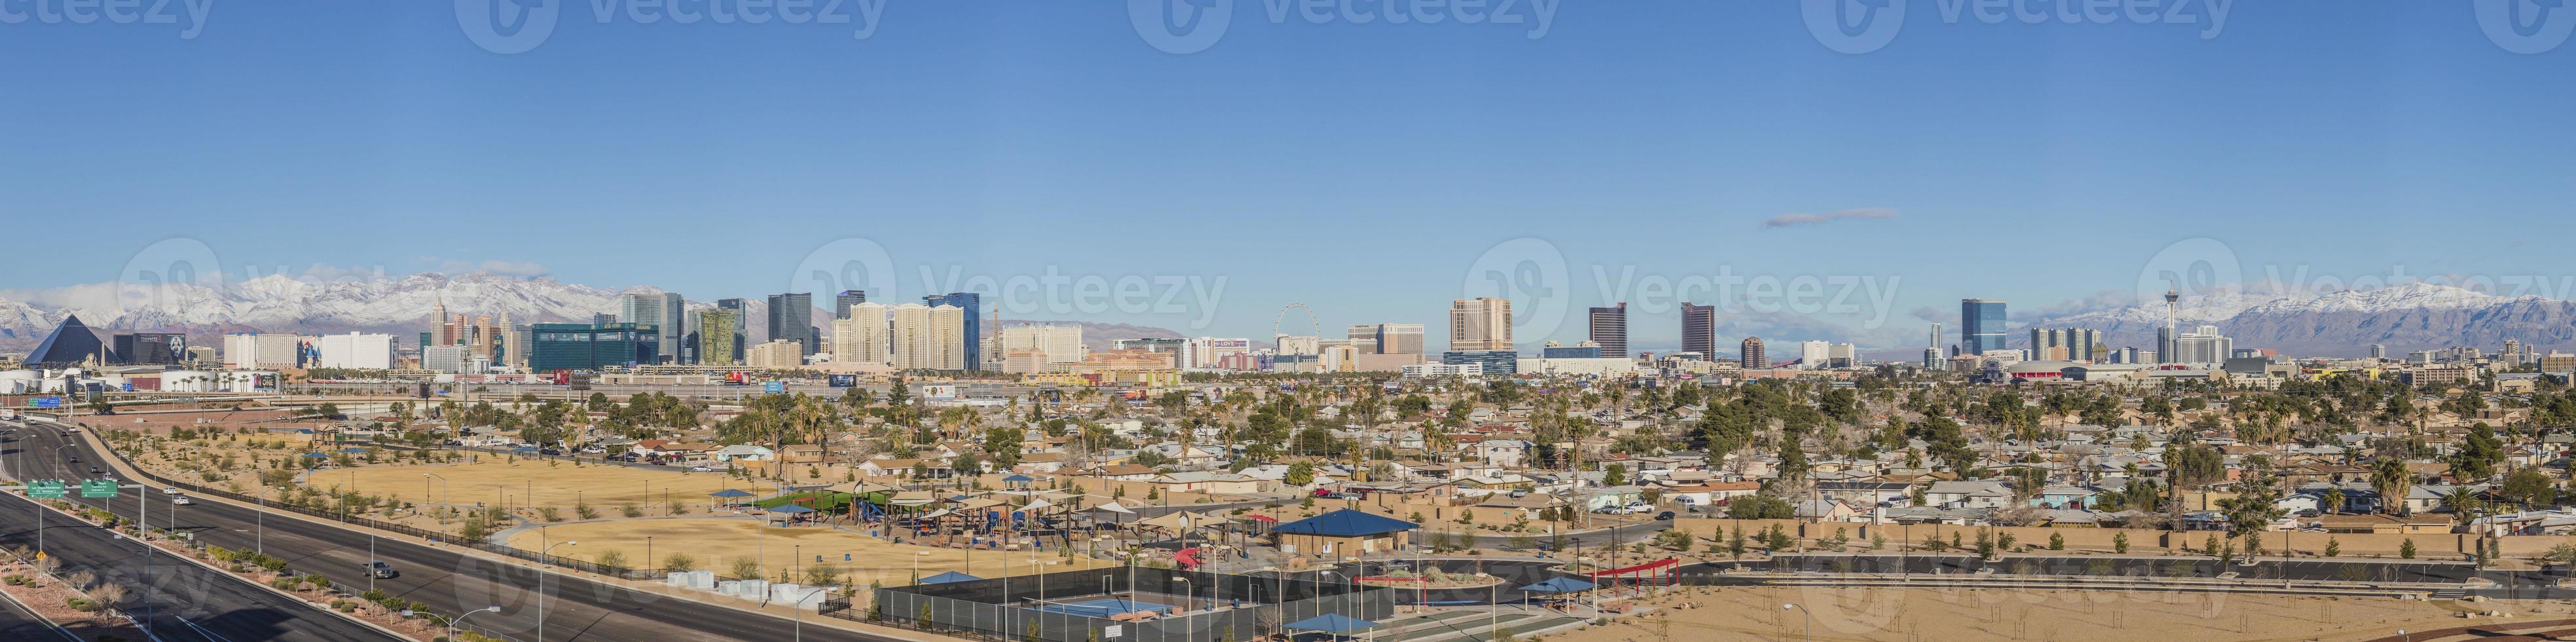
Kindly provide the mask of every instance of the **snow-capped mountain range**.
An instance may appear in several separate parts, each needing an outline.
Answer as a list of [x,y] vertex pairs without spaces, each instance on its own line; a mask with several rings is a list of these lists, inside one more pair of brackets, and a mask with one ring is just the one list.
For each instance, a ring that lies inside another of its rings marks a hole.
[[[2386,344],[2394,357],[2408,351],[2463,345],[2497,349],[2505,339],[2517,339],[2537,348],[2576,349],[2576,303],[2537,296],[2501,296],[2449,285],[2412,283],[2365,290],[2262,292],[2230,288],[2204,296],[2186,296],[2176,303],[2177,329],[2188,332],[2201,325],[2215,325],[2240,348],[2271,348],[2296,356],[2360,356],[2373,344]],[[2167,314],[2162,300],[2048,317],[2021,325],[2025,327],[2073,327],[2099,329],[2111,346],[2151,349]],[[2027,338],[2015,335],[2013,345],[2021,345]]]
[[427,329],[433,309],[442,301],[451,314],[497,317],[506,312],[516,323],[586,321],[595,313],[615,313],[621,293],[659,293],[653,288],[606,289],[558,282],[550,278],[506,276],[478,272],[458,275],[424,273],[392,278],[309,281],[274,274],[227,285],[180,284],[149,288],[100,285],[50,291],[43,297],[56,300],[28,302],[0,299],[0,347],[23,349],[39,340],[66,316],[77,314],[85,323],[103,330],[175,330],[197,335],[200,341],[227,332],[295,332],[307,334],[356,331],[408,334]]
[[[623,293],[661,294],[658,288],[634,287],[616,290],[560,282],[547,277],[508,276],[481,272],[453,275],[431,272],[405,276],[365,279],[307,280],[273,274],[228,285],[185,284],[151,288],[108,285],[81,286],[20,294],[26,301],[0,298],[0,353],[29,350],[70,314],[102,332],[134,330],[183,331],[191,335],[191,345],[213,345],[221,334],[240,332],[340,333],[352,331],[395,334],[402,341],[430,327],[432,312],[442,301],[450,314],[497,318],[506,312],[513,323],[586,322],[596,314],[617,312]],[[1086,344],[1099,351],[1118,339],[1146,337],[1170,338],[1182,335],[1162,328],[1086,322],[1058,322],[1083,325]],[[748,341],[766,341],[767,311],[765,298],[746,297]],[[828,343],[831,313],[819,307],[812,314]],[[692,308],[712,308],[711,301],[690,301]]]

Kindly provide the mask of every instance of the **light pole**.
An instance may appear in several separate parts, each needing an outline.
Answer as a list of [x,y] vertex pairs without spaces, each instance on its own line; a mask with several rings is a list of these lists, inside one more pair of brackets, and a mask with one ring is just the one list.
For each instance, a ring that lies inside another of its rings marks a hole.
[[1805,639],[1812,642],[1813,638],[1812,633],[1812,613],[1796,604],[1792,603],[1782,604],[1783,610],[1796,610],[1805,616]]
[[[539,575],[539,582],[537,600],[537,629],[536,638],[537,642],[542,642],[545,629],[545,601],[546,591],[545,586],[548,573],[541,568],[535,568]],[[553,547],[558,546],[576,545],[578,541],[568,541],[563,543],[543,548],[540,553],[540,559],[544,558]]]
[[263,487],[261,492],[257,497],[257,503],[261,510],[255,511],[255,551],[264,556],[264,532],[265,496],[276,488]]
[[450,622],[449,629],[450,633],[447,639],[452,640],[457,639],[458,627],[462,622],[465,619],[476,613],[492,612],[496,612],[500,610],[500,606],[494,605],[466,612]]

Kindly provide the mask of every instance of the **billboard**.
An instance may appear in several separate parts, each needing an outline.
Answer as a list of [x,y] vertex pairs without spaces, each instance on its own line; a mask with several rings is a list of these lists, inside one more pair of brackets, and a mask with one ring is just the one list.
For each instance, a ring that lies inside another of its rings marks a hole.
[[769,394],[780,394],[786,392],[786,384],[782,381],[768,381],[763,384],[763,392]]
[[856,386],[857,382],[857,376],[849,374],[833,374],[828,377],[829,387],[838,388],[848,388]]

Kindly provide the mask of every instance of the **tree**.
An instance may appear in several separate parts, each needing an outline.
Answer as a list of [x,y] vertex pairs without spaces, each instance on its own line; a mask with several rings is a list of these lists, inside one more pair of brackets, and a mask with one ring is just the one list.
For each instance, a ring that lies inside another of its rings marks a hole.
[[2533,467],[2523,467],[2508,475],[2498,492],[2502,500],[2510,503],[2523,504],[2526,508],[2555,503],[2556,489],[2552,482]]
[[2121,554],[2129,553],[2130,545],[2129,539],[2126,532],[2117,532],[2113,539],[2115,552]]
[[2401,558],[2408,559],[2414,559],[2417,553],[2417,549],[2415,544],[2410,537],[2402,541],[2399,551]]
[[1736,498],[1728,503],[1728,517],[1736,519],[1795,519],[1795,509],[1786,500],[1766,495],[1753,495]]
[[1625,464],[1611,463],[1605,470],[1602,482],[1604,486],[1621,486],[1627,484]]
[[2329,557],[2336,557],[2340,555],[2341,550],[2339,542],[2339,538],[2330,538],[2329,542],[2323,552],[2324,556]]
[[1298,461],[1290,465],[1283,478],[1283,482],[1289,485],[1302,488],[1311,484],[1315,481],[1315,469],[1312,463],[1305,461]]
[[2383,458],[2374,463],[2371,484],[2375,493],[2379,496],[2381,511],[2394,514],[2401,513],[2412,479],[2402,460],[2391,458]]

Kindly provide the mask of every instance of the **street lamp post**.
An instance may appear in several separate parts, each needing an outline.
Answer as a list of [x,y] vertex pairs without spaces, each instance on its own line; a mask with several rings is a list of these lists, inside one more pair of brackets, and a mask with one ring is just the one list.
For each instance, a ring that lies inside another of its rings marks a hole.
[[500,606],[494,605],[466,612],[450,622],[449,629],[450,633],[447,639],[454,640],[457,638],[458,628],[462,621],[475,613],[496,612],[500,610]]
[[1813,638],[1812,633],[1812,612],[1794,603],[1782,604],[1783,610],[1795,610],[1801,613],[1805,618],[1805,639],[1812,642]]
[[[536,569],[539,574],[539,582],[537,600],[537,623],[536,642],[543,642],[545,629],[545,604],[546,590],[545,586],[548,573],[541,568]],[[577,541],[569,541],[542,548],[540,554],[540,562],[554,546],[577,545]]]

